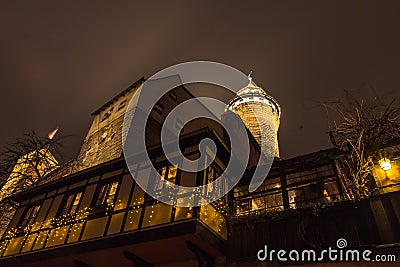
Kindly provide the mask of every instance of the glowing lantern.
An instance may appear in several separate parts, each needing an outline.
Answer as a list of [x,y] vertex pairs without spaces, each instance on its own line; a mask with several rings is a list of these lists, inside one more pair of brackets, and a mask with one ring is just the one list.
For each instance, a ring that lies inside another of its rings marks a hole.
[[380,166],[382,170],[387,171],[391,169],[392,168],[391,163],[391,161],[390,160],[386,158],[382,158],[379,162]]

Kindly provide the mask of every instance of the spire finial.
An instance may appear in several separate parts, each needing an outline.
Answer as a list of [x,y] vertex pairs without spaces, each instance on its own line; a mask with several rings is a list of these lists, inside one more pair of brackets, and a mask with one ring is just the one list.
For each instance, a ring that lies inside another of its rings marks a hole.
[[248,73],[248,78],[250,82],[252,82],[252,78],[251,75],[253,71],[251,70],[249,74]]

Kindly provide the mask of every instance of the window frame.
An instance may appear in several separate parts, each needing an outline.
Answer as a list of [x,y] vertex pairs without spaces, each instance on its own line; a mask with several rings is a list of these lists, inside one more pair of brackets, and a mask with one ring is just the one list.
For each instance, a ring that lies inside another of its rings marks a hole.
[[[78,194],[80,194],[80,196],[78,202],[75,207],[75,209],[73,212],[75,215],[82,201],[83,197],[85,191],[84,188],[79,188],[75,190],[73,190],[64,194],[62,201],[56,214],[57,214],[56,217],[59,217],[68,214],[70,214],[75,201]],[[63,214],[63,212],[68,201],[68,198],[72,196],[74,196],[65,214]]]
[[171,91],[170,93],[169,91],[169,97],[176,102],[178,98],[178,96],[175,92]]
[[[42,202],[35,202],[26,206],[24,211],[18,222],[17,227],[18,228],[23,228],[34,223],[42,207]],[[28,218],[26,220],[26,215],[27,215],[29,211],[31,211]],[[34,216],[31,216],[34,214],[35,210],[38,207]],[[25,222],[25,223],[22,222],[26,221]]]
[[[157,172],[162,178],[162,180],[165,180],[174,184],[177,185],[179,181],[178,178],[179,174],[178,173],[179,169],[176,165],[166,164],[165,165],[166,162],[164,160],[163,164],[158,164],[157,168]],[[157,181],[157,182],[154,189],[156,192],[168,188],[162,184],[161,181]],[[171,169],[174,168],[175,170],[175,177],[171,178],[169,178],[170,169]],[[163,174],[159,171],[162,171],[165,167],[165,173]]]
[[163,115],[164,107],[164,105],[158,102],[154,105],[153,109],[154,109],[158,114]]
[[118,106],[117,111],[119,111],[125,107],[127,102],[127,99],[125,99],[121,101]]
[[[121,184],[121,177],[120,175],[109,179],[103,180],[99,183],[97,184],[95,192],[93,196],[92,201],[90,206],[95,210],[93,211],[105,211],[107,207],[110,204],[104,203],[104,201],[107,202],[107,196],[111,188],[111,184],[115,183],[116,181],[117,185],[115,191],[113,195],[112,203],[115,204],[120,188]],[[109,188],[107,188],[107,193],[104,195],[103,203],[99,204],[98,203],[100,196],[101,191],[104,186],[105,186],[109,184]]]
[[104,113],[102,117],[101,122],[103,122],[109,118],[110,118],[114,109],[114,107],[111,107],[108,111]]

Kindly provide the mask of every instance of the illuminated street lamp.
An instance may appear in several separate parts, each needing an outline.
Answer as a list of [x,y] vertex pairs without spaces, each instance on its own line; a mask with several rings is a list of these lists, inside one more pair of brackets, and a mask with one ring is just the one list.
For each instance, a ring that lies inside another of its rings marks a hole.
[[387,171],[391,169],[392,167],[391,165],[391,161],[390,160],[386,158],[382,158],[383,159],[379,160],[379,163],[382,170]]

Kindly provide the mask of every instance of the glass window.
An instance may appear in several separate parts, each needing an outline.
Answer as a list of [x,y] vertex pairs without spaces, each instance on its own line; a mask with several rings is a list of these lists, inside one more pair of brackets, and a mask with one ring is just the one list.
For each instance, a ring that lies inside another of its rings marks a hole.
[[79,223],[72,225],[70,233],[68,237],[68,241],[67,242],[69,243],[78,241],[83,225],[83,223]]
[[121,182],[120,191],[119,189],[118,197],[116,201],[115,210],[118,210],[126,208],[128,204],[129,195],[130,195],[132,187],[133,187],[133,179],[131,175],[124,175]]
[[313,168],[314,169],[311,169],[295,173],[287,174],[286,177],[288,186],[289,185],[301,182],[305,182],[310,180],[314,180],[318,178],[318,176],[320,176],[322,175],[317,172],[317,169]]
[[185,219],[192,218],[192,214],[193,210],[191,207],[187,208],[188,207],[176,207],[175,213],[175,217],[174,220],[176,221]]
[[50,247],[59,245],[64,244],[66,238],[68,234],[68,231],[70,226],[65,226],[63,227],[55,228],[51,230],[50,230],[45,247]]
[[301,187],[295,188],[288,190],[289,201],[290,207],[294,208],[309,204],[318,202],[324,199],[330,201],[339,198],[339,192],[336,181],[329,180],[323,183],[319,182],[320,183],[310,183],[301,185]]
[[22,227],[33,224],[34,221],[40,209],[41,205],[37,204],[39,205],[32,206],[28,208],[27,209],[19,226],[23,226]]
[[130,206],[135,206],[140,205],[144,203],[144,192],[140,187],[140,186],[136,184],[134,187],[133,197],[132,195],[132,197]]
[[333,167],[331,165],[327,165],[327,166],[320,167],[316,169],[319,177],[330,176],[334,175]]
[[108,221],[108,216],[104,217],[102,217],[91,220],[88,220],[82,234],[82,240],[84,240],[101,236],[103,235]]
[[102,122],[103,121],[110,117],[112,113],[113,109],[112,107],[110,110],[105,113],[104,114],[102,118]]
[[197,174],[198,173],[193,172],[189,172],[181,171],[180,180],[180,185],[183,186],[190,187],[194,187],[196,186]]
[[145,227],[152,226],[164,223],[170,222],[171,220],[172,206],[162,203],[161,203],[153,205],[149,206],[148,205],[145,209],[142,226]]
[[274,194],[270,194],[266,196],[267,209],[268,208],[279,208],[277,207],[283,208],[283,203],[282,194],[280,193],[276,193]]
[[164,185],[162,181],[163,179],[174,184],[176,183],[177,171],[177,166],[165,166],[158,170],[159,175],[161,176],[161,180],[159,180],[156,184],[156,190],[159,190],[163,189],[163,185]]
[[11,239],[9,244],[8,245],[6,250],[5,251],[3,256],[7,256],[19,253],[20,250],[23,242],[25,238],[25,236],[21,236],[21,237]]
[[301,182],[300,173],[298,172],[299,173],[294,173],[288,174],[286,175],[287,183],[288,185]]
[[177,94],[174,92],[170,92],[169,95],[170,99],[171,97],[175,102],[177,99]]
[[102,185],[99,191],[98,197],[96,202],[96,206],[104,205],[108,205],[114,203],[114,201],[118,185],[118,181],[116,181]]
[[257,197],[255,197],[251,198],[251,207],[249,207],[248,202],[241,202],[239,207],[239,212],[245,212],[249,210],[249,209],[253,210],[266,209],[277,209],[275,208],[282,209],[283,207],[283,201],[282,194],[280,193],[272,193],[270,194],[264,194]]
[[64,195],[60,195],[56,196],[52,203],[45,220],[46,222],[44,226],[46,226],[47,227],[50,222],[50,219],[55,218],[62,202],[63,196]]
[[302,180],[302,181],[313,180],[311,179],[316,179],[317,177],[316,169],[310,169],[312,170],[303,171],[301,172]]
[[39,211],[37,215],[34,223],[31,229],[31,232],[40,229],[41,226],[44,221],[46,215],[49,210],[51,204],[53,200],[54,199],[51,198],[47,199],[43,202]]
[[111,219],[108,229],[107,234],[112,234],[119,233],[121,228],[125,213],[120,213],[114,214]]
[[[222,172],[219,167],[218,167],[215,165],[211,165],[209,166],[208,166],[204,173],[205,177],[204,185],[205,184],[215,185],[213,186],[209,186],[208,188],[208,192],[204,192],[208,195],[210,195],[213,191],[217,193],[224,189],[225,185],[223,180],[221,179],[215,180],[219,177]],[[212,184],[212,183],[216,180],[216,183]]]
[[296,208],[297,206],[296,202],[300,202],[304,201],[303,193],[302,193],[301,189],[298,190],[294,189],[296,190],[292,190],[288,191],[289,204],[291,208]]
[[249,212],[251,210],[250,207],[249,203],[249,199],[244,199],[246,200],[240,200],[235,203],[237,203],[236,206],[236,211],[238,214],[245,213]]
[[138,227],[141,214],[142,208],[138,208],[138,209],[131,210],[128,212],[128,216],[125,224],[124,231],[128,231],[137,229]]
[[247,186],[242,186],[238,187],[240,186],[234,188],[234,194],[235,198],[243,197],[244,196],[248,194],[248,186],[246,185]]
[[314,184],[312,185],[311,185],[304,187],[304,195],[306,200],[310,201],[310,203],[317,202],[323,198],[323,186],[320,184]]
[[326,200],[331,201],[336,200],[340,198],[339,190],[336,181],[332,181],[330,182],[326,182],[324,185],[324,192],[323,190],[324,197]]
[[263,197],[259,197],[251,199],[251,209],[254,210],[262,209],[266,208],[265,198]]
[[82,197],[82,199],[78,209],[81,210],[82,210],[89,207],[91,204],[93,197],[94,194],[97,186],[97,184],[92,184],[94,185],[87,186]]
[[60,215],[72,214],[76,212],[77,210],[78,205],[79,205],[82,194],[82,192],[78,192],[68,195],[61,210]]
[[43,231],[39,232],[39,233],[35,243],[33,247],[33,250],[35,250],[43,248],[45,242],[49,231]]
[[281,186],[280,178],[279,177],[277,178],[270,178],[266,179],[263,183],[263,184],[255,191],[260,192],[268,190],[272,190],[280,188]]
[[208,205],[200,207],[200,220],[202,221],[225,240],[227,239],[227,231],[226,220],[212,205],[208,204]]

